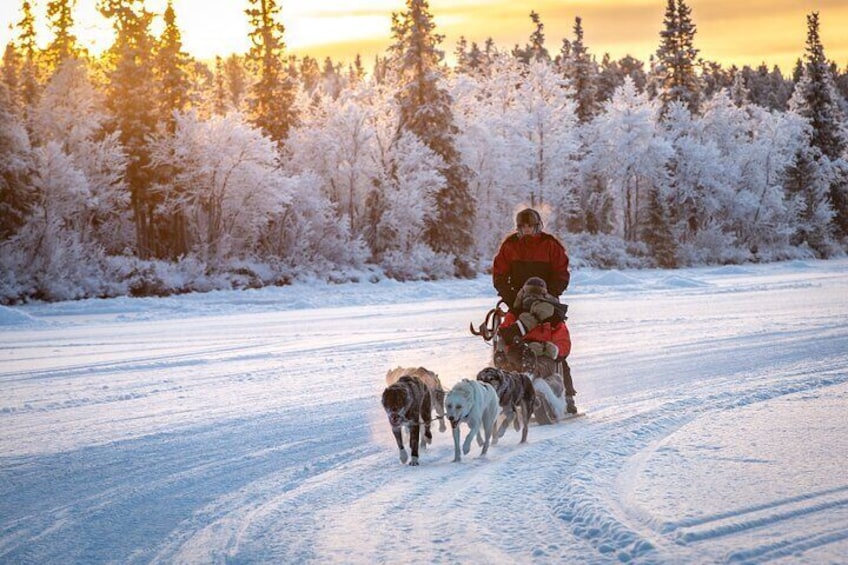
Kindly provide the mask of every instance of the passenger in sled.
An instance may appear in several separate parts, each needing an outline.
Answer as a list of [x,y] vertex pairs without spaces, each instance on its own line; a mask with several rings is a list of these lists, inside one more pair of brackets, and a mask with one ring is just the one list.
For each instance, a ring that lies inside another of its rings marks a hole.
[[535,209],[527,208],[516,215],[516,230],[503,241],[493,263],[493,285],[508,309],[498,329],[495,356],[495,364],[511,370],[528,370],[538,377],[547,378],[557,373],[562,376],[567,412],[574,414],[577,410],[574,400],[575,391],[567,358],[571,348],[570,336],[566,323],[567,306],[560,303],[559,296],[567,289],[570,279],[568,255],[562,243],[554,236],[544,231],[541,217]]

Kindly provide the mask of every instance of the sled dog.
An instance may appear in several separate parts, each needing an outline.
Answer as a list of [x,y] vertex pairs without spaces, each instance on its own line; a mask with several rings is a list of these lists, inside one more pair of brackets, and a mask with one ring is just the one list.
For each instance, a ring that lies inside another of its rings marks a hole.
[[542,424],[548,424],[555,423],[564,417],[566,408],[566,403],[563,378],[559,373],[553,373],[545,377],[541,377],[537,376],[533,378],[533,386],[536,392],[536,399],[535,414],[537,423]]
[[[432,443],[432,435],[430,430],[431,412],[431,398],[426,385],[421,379],[408,375],[404,375],[385,389],[382,395],[382,403],[398,447],[401,464],[408,461],[408,455],[404,447],[402,431],[405,427],[409,433],[409,443],[412,457],[409,464],[413,466],[419,465],[419,447],[426,447],[426,443]],[[424,424],[424,435],[420,438],[420,427]]]
[[[477,437],[478,444],[482,445],[481,456],[486,454],[491,440],[499,410],[498,396],[494,388],[487,383],[474,380],[462,379],[447,394],[445,398],[445,412],[451,424],[454,442],[455,452],[454,462],[461,462],[460,445],[460,423],[466,423],[470,429],[463,444],[462,453],[467,455],[470,450],[472,438]],[[483,431],[483,437],[480,436],[481,426]]]
[[504,418],[497,433],[493,436],[493,444],[497,442],[497,439],[503,436],[510,423],[514,422],[516,430],[523,429],[520,443],[527,442],[528,426],[533,410],[536,396],[536,392],[530,377],[525,373],[512,372],[492,367],[487,367],[480,371],[476,377],[478,381],[485,382],[491,385],[495,390],[498,396],[500,408]]
[[393,384],[403,375],[409,375],[417,377],[427,386],[431,397],[431,405],[435,411],[439,422],[439,432],[446,432],[444,405],[445,392],[437,374],[423,367],[410,368],[397,367],[388,371],[386,375],[386,382],[387,386]]

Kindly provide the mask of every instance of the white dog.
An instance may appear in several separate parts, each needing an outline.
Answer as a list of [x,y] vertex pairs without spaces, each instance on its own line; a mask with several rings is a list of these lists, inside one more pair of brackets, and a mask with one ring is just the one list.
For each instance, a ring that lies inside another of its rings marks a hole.
[[[465,422],[470,428],[469,432],[465,439],[462,452],[467,455],[470,450],[472,438],[476,436],[479,444],[483,446],[481,456],[486,454],[493,434],[500,407],[497,393],[493,387],[487,383],[474,380],[463,379],[454,386],[447,394],[445,398],[445,411],[452,428],[455,450],[454,462],[461,462],[459,424]],[[485,437],[480,437],[481,426]]]

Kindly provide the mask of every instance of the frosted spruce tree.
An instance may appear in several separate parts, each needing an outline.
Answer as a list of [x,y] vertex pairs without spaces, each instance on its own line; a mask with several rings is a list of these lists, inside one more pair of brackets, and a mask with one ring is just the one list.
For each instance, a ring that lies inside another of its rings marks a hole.
[[280,10],[275,0],[248,0],[250,7],[245,11],[249,18],[251,47],[247,56],[248,62],[257,79],[251,89],[249,101],[252,122],[259,127],[279,145],[283,144],[296,117],[293,111],[295,92],[295,87],[284,65],[285,44],[283,38],[285,27],[278,21]]
[[[176,15],[171,1],[169,0],[163,15],[165,27],[155,46],[153,58],[157,95],[156,101],[158,117],[157,130],[159,136],[171,136],[175,135],[177,116],[189,106],[190,80],[188,70],[190,56],[182,50],[181,33],[176,22]],[[171,163],[163,163],[151,169],[151,182],[155,183],[160,202],[156,210],[156,237],[160,250],[159,256],[175,259],[186,254],[188,250],[187,220],[180,209],[169,206],[183,188],[173,182],[177,172]]]
[[[811,127],[809,141],[815,151],[806,155],[799,155],[799,161],[814,159],[828,182],[827,198],[834,214],[832,223],[833,233],[838,239],[848,240],[848,159],[848,127],[838,102],[839,96],[835,88],[830,66],[825,56],[819,33],[819,15],[817,11],[807,15],[806,59],[801,77],[790,101],[790,109],[805,118]],[[812,167],[814,163],[806,163],[801,169]]]
[[16,106],[22,111],[24,124],[31,133],[31,112],[37,103],[40,95],[40,77],[43,73],[39,65],[39,51],[36,43],[35,20],[32,10],[32,4],[25,0],[22,4],[22,16],[15,26],[17,30],[17,40],[15,44],[16,58],[19,63],[17,74],[17,88],[9,93],[18,100]]
[[73,9],[77,0],[52,0],[47,3],[47,15],[54,38],[46,48],[44,54],[49,66],[54,70],[59,68],[63,62],[68,59],[78,57],[83,53],[72,30],[74,26]]
[[529,16],[535,27],[530,37],[530,41],[522,48],[516,45],[512,52],[513,56],[523,63],[528,64],[533,61],[540,62],[551,62],[551,57],[545,45],[544,23],[543,25],[540,15],[532,10]]
[[581,17],[577,17],[573,26],[574,36],[574,41],[564,40],[559,62],[560,67],[564,76],[569,82],[573,90],[573,96],[576,103],[576,115],[581,123],[588,122],[595,116],[599,109],[597,101],[598,91],[598,66],[590,55],[583,41],[584,36]]
[[429,219],[424,237],[434,252],[453,255],[457,275],[472,276],[475,271],[472,261],[475,203],[469,188],[469,170],[462,163],[454,141],[458,131],[453,114],[451,96],[442,84],[444,71],[441,65],[444,54],[438,47],[444,38],[435,32],[435,25],[426,0],[406,0],[406,11],[392,14],[392,31],[393,43],[389,48],[392,66],[398,78],[396,98],[399,108],[398,140],[407,132],[416,136],[444,162],[438,171],[445,178],[445,186],[436,193],[435,215]]
[[177,25],[175,12],[171,0],[169,0],[163,17],[165,26],[161,36],[156,46],[155,59],[155,73],[159,95],[158,99],[160,116],[160,120],[164,125],[166,130],[172,134],[175,129],[175,113],[182,111],[188,106],[189,100],[190,79],[187,67],[191,59],[189,55],[183,51],[181,33]]
[[683,103],[692,113],[698,113],[701,102],[701,86],[696,71],[697,57],[699,50],[694,47],[694,39],[696,27],[691,18],[691,10],[684,0],[668,0],[663,23],[665,28],[660,32],[661,42],[656,54],[657,62],[654,71],[660,87],[659,96],[662,102],[663,113],[673,101]]
[[102,15],[111,20],[116,33],[114,42],[106,54],[108,62],[106,96],[106,106],[112,118],[111,130],[119,132],[120,140],[129,157],[125,179],[130,191],[136,238],[136,256],[145,259],[157,256],[161,253],[156,236],[155,220],[156,196],[150,192],[151,180],[148,140],[154,131],[157,121],[157,113],[151,110],[151,101],[155,99],[152,57],[154,40],[150,33],[153,14],[144,9],[144,3],[140,0],[100,0],[98,8]]

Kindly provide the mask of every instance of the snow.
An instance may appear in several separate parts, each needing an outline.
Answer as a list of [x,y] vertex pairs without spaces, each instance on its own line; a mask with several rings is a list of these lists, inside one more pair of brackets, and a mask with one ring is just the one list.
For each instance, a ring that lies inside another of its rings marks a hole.
[[0,308],[0,562],[5,563],[716,563],[841,563],[848,552],[848,321],[848,259],[665,271],[576,271],[567,298],[574,347],[570,359],[583,417],[551,426],[532,425],[526,445],[512,429],[481,459],[476,443],[461,463],[454,463],[451,434],[437,432],[419,467],[401,466],[380,401],[386,371],[397,366],[424,366],[437,372],[447,388],[487,365],[491,350],[468,331],[494,303],[489,280],[329,285],[322,283],[155,298],[118,298]]

